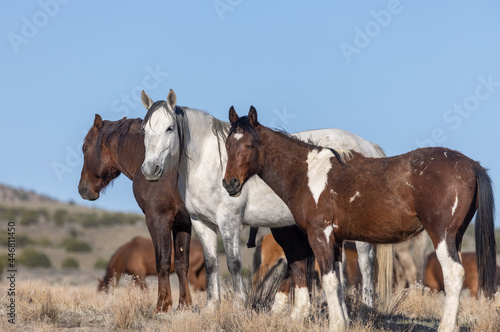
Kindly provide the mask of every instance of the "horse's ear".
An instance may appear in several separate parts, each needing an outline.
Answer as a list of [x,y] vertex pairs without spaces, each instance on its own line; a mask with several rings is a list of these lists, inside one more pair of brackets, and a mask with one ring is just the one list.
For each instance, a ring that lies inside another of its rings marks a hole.
[[257,117],[257,113],[256,109],[252,106],[251,105],[248,115],[248,117],[251,125],[255,127],[259,125],[259,123]]
[[174,110],[177,102],[177,100],[175,92],[171,89],[170,90],[166,100],[169,107],[173,110]]
[[99,130],[102,128],[102,119],[100,115],[99,114],[95,114],[94,125],[95,128]]
[[149,109],[153,103],[153,101],[147,94],[144,90],[142,90],[141,95],[141,100],[144,107],[145,107],[148,111]]
[[232,124],[238,120],[239,118],[239,117],[236,112],[233,105],[232,107],[231,105],[229,112],[229,120],[231,124]]

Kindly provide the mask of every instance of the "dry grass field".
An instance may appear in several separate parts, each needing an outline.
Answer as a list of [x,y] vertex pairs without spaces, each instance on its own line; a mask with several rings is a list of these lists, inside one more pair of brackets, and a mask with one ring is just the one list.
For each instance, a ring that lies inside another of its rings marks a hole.
[[[288,313],[273,316],[265,309],[255,310],[244,303],[238,303],[232,296],[227,284],[223,284],[223,298],[219,309],[214,311],[205,310],[206,293],[196,293],[193,298],[195,307],[184,310],[174,310],[165,314],[155,314],[156,281],[154,277],[148,278],[149,290],[142,291],[128,282],[130,279],[122,280],[121,284],[109,294],[96,293],[95,273],[81,271],[59,272],[54,269],[28,269],[20,272],[21,276],[16,286],[16,325],[8,323],[6,303],[8,303],[7,284],[2,282],[0,288],[0,331],[174,331],[327,331],[328,322],[320,296],[314,298],[310,318],[301,322],[291,322]],[[355,291],[350,289],[347,299],[351,322],[349,331],[436,331],[444,301],[444,295],[425,291],[423,287],[417,285],[395,295],[392,302],[385,311],[367,311],[359,302]],[[491,300],[482,299],[476,300],[470,297],[467,292],[463,292],[459,315],[460,331],[500,331],[500,292]],[[173,276],[174,301],[178,300],[178,290]],[[256,302],[255,295],[250,293],[250,302]]]
[[[173,310],[166,314],[154,314],[157,290],[157,281],[155,276],[148,277],[149,289],[143,292],[129,284],[130,278],[124,277],[113,291],[107,295],[96,292],[97,278],[104,276],[104,269],[95,267],[97,261],[107,261],[116,249],[136,235],[149,236],[142,215],[115,215],[107,212],[59,202],[28,192],[0,185],[0,236],[3,271],[0,280],[0,331],[221,331],[326,331],[328,327],[327,312],[319,295],[314,297],[310,317],[302,322],[292,322],[288,312],[278,315],[272,315],[265,309],[269,302],[265,297],[250,293],[248,303],[236,303],[227,284],[228,276],[225,254],[220,252],[220,272],[223,279],[223,295],[220,309],[213,311],[205,310],[206,293],[193,294],[194,307],[186,310]],[[426,292],[422,287],[417,285],[395,295],[392,302],[385,310],[367,311],[360,303],[354,289],[348,292],[347,303],[351,321],[349,331],[436,331],[444,302],[444,295]],[[500,331],[500,291],[493,300],[473,299],[463,291],[459,315],[460,331]],[[10,286],[6,264],[7,244],[6,240],[7,223],[14,220],[16,224],[16,254],[18,258],[29,249],[49,257],[51,268],[33,268],[26,265],[16,265],[15,296],[8,296]],[[246,248],[247,230],[242,233],[242,250],[243,268],[249,283],[253,250]],[[88,250],[71,250],[64,245],[69,238],[88,244]],[[15,324],[8,323],[9,301],[15,297],[16,313]],[[64,259],[72,258],[78,262],[79,267],[74,269],[62,268]],[[173,275],[171,279],[175,309],[178,299],[177,277]],[[464,238],[464,247],[468,250],[473,247],[472,235]],[[255,304],[265,307],[257,311]],[[267,231],[263,229],[258,235],[262,235]]]

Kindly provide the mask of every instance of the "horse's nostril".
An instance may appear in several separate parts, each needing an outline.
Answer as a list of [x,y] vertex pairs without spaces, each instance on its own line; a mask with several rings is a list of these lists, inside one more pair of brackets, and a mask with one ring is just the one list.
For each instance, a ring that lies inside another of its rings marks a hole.
[[231,180],[231,185],[233,188],[237,188],[239,185],[239,183],[238,179],[234,178],[232,179]]
[[159,176],[161,173],[161,169],[159,165],[155,165],[155,168],[154,175]]

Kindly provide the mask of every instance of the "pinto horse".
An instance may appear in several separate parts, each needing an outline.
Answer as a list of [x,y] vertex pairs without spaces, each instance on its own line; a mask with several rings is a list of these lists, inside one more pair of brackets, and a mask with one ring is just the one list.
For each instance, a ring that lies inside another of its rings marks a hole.
[[252,106],[247,116],[240,118],[231,106],[229,117],[232,126],[226,141],[228,160],[223,184],[229,195],[235,197],[240,195],[245,185],[258,175],[289,207],[298,225],[307,235],[321,271],[323,288],[325,292],[329,309],[330,330],[343,331],[348,325],[348,316],[343,307],[344,301],[339,281],[338,263],[342,241],[347,240],[367,241],[373,243],[397,243],[412,237],[426,229],[436,249],[438,259],[443,267],[446,297],[439,331],[455,331],[459,304],[459,296],[464,277],[464,270],[458,257],[464,232],[477,209],[475,228],[479,278],[479,286],[487,296],[492,296],[494,289],[496,254],[493,214],[494,205],[491,181],[484,168],[459,152],[443,148],[423,148],[398,156],[386,158],[367,158],[353,151],[339,151],[308,144],[283,133],[271,130],[258,122],[256,109]]
[[[123,273],[132,275],[135,283],[142,289],[148,288],[145,279],[147,275],[157,275],[155,256],[155,249],[151,239],[137,236],[130,241],[118,248],[111,258],[107,266],[105,275],[103,280],[99,279],[98,291],[108,292],[110,285],[117,286]],[[189,266],[187,278],[194,291],[202,291],[206,290],[206,274],[202,249],[201,244],[198,239],[191,239],[190,247]],[[171,262],[175,262],[174,251],[172,250]],[[171,266],[169,273],[175,273],[174,266]]]
[[[142,170],[148,180],[155,181],[161,179],[166,170],[175,169],[180,173],[179,186],[191,218],[193,226],[203,245],[207,269],[207,306],[212,307],[217,306],[220,300],[217,248],[217,231],[220,231],[227,258],[228,269],[232,277],[234,292],[237,298],[246,299],[246,294],[241,273],[240,232],[241,225],[270,227],[276,240],[285,252],[295,288],[295,301],[291,317],[303,317],[311,307],[306,281],[306,258],[312,255],[306,235],[296,227],[294,219],[286,205],[262,180],[255,178],[247,185],[248,191],[244,190],[238,199],[230,198],[220,184],[223,178],[227,156],[224,144],[230,125],[215,118],[204,112],[186,107],[177,106],[177,97],[171,89],[166,100],[154,102],[143,90],[141,97],[144,106],[148,111],[143,121],[144,139],[146,152]],[[301,139],[319,141],[326,145],[350,148],[372,157],[378,157],[384,154],[378,146],[351,133],[338,129],[324,129],[298,133]],[[368,306],[372,306],[373,286],[372,278],[374,254],[372,246],[367,243],[357,242],[363,276],[363,300]],[[386,273],[389,268],[392,273],[392,265],[379,263],[381,274]],[[284,308],[278,305],[283,301],[275,301],[271,311],[278,312]]]
[[93,125],[86,136],[82,149],[84,157],[84,162],[78,187],[81,197],[88,200],[98,200],[101,191],[114,179],[123,173],[133,182],[133,190],[136,200],[146,217],[146,223],[155,248],[156,267],[158,274],[158,297],[156,311],[168,311],[172,305],[170,284],[171,254],[172,249],[171,238],[173,233],[175,257],[175,270],[179,280],[180,295],[179,302],[180,307],[192,305],[192,300],[187,279],[189,260],[191,232],[191,224],[188,213],[178,191],[177,182],[177,172],[173,171],[166,172],[162,180],[156,183],[150,183],[145,179],[140,170],[144,155],[144,137],[141,131],[142,119],[124,119],[117,121],[104,121],[97,113]]

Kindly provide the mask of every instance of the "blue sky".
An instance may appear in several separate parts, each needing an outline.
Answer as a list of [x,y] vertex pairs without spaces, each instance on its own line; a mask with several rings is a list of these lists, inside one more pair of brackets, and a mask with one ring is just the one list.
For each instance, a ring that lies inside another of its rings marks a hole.
[[165,99],[170,87],[177,92],[178,104],[205,110],[226,121],[229,107],[233,105],[240,114],[245,114],[251,104],[257,107],[262,124],[283,128],[291,132],[329,127],[346,129],[382,146],[388,155],[400,154],[424,145],[444,146],[461,151],[489,169],[495,184],[500,183],[500,158],[496,144],[500,141],[500,43],[500,2],[494,1],[374,1],[359,3],[343,1],[313,2],[217,0],[213,1],[170,1],[122,2],[42,0],[4,3],[0,12],[0,68],[1,78],[0,101],[2,116],[0,135],[2,158],[0,165],[0,182],[46,194],[58,199],[120,211],[139,211],[132,194],[131,182],[122,175],[97,202],[86,202],[79,197],[77,189],[82,163],[81,143],[97,112],[105,119],[116,120],[126,116],[133,118],[145,116],[138,94],[143,87],[154,100]]

